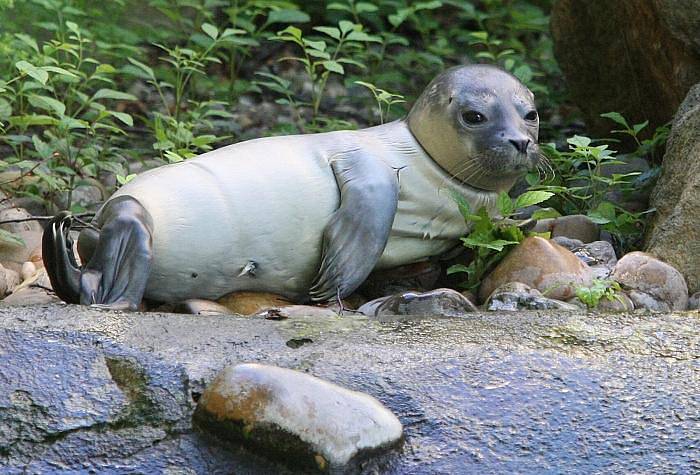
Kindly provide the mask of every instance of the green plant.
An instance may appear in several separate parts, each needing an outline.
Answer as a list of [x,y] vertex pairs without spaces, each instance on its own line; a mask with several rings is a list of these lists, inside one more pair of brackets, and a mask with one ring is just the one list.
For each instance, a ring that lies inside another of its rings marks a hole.
[[512,247],[520,243],[526,236],[520,227],[524,222],[510,219],[519,209],[541,203],[552,197],[553,193],[542,191],[529,191],[519,196],[514,200],[504,192],[498,195],[496,206],[501,218],[491,218],[487,209],[482,206],[474,215],[469,204],[460,194],[453,194],[454,198],[466,222],[471,228],[469,234],[461,239],[464,247],[473,251],[473,258],[469,265],[456,264],[447,269],[447,274],[462,273],[467,273],[467,279],[462,286],[472,291],[479,286],[485,274],[506,256]]
[[79,212],[83,210],[73,204],[72,192],[77,186],[88,184],[104,190],[97,178],[101,172],[120,173],[126,160],[119,147],[126,128],[133,125],[133,118],[127,113],[117,110],[118,103],[137,99],[132,95],[113,89],[115,69],[112,65],[100,62],[91,55],[95,45],[89,38],[89,34],[75,23],[68,21],[58,30],[55,37],[39,47],[38,42],[28,35],[16,34],[14,43],[18,57],[24,57],[13,64],[18,74],[6,81],[0,80],[0,121],[5,122],[0,143],[9,147],[12,152],[0,161],[0,170],[15,176],[2,183],[4,192],[34,198],[51,208],[57,205]]
[[247,87],[245,83],[239,84],[240,72],[245,60],[249,58],[253,49],[259,47],[266,38],[270,27],[281,24],[295,24],[306,23],[310,21],[310,16],[299,8],[295,3],[283,0],[235,0],[231,6],[225,9],[232,27],[244,33],[229,39],[223,50],[228,63],[229,85],[229,100],[233,99],[236,95]]
[[317,26],[312,29],[322,33],[323,37],[319,39],[312,39],[304,37],[302,31],[294,26],[290,26],[279,32],[272,39],[296,44],[301,50],[304,56],[283,57],[279,61],[294,61],[303,64],[305,72],[312,85],[311,98],[310,103],[296,102],[301,105],[307,105],[312,108],[313,117],[317,118],[328,80],[331,74],[345,75],[345,65],[352,65],[359,68],[365,68],[365,65],[352,58],[352,53],[362,48],[363,44],[380,41],[379,39],[362,31],[363,26],[342,19],[336,27],[332,26]]
[[[186,48],[177,46],[171,48],[160,44],[155,45],[166,54],[159,58],[171,68],[165,75],[168,80],[159,78],[154,69],[132,57],[127,58],[131,65],[126,67],[126,71],[142,79],[155,88],[161,103],[161,109],[154,112],[150,123],[155,141],[152,147],[161,153],[162,158],[170,162],[177,162],[195,156],[199,152],[211,150],[211,144],[224,139],[211,134],[197,133],[199,131],[213,128],[208,120],[213,117],[231,118],[231,114],[224,109],[225,103],[211,100],[199,101],[187,99],[193,78],[205,75],[207,66],[220,63],[219,59],[211,54],[220,46],[241,32],[233,29],[220,30],[210,23],[203,23],[201,28],[207,37]],[[169,100],[168,92],[172,94],[172,100]]]
[[595,278],[589,286],[575,286],[575,294],[577,298],[589,308],[596,308],[603,299],[610,301],[616,300],[621,301],[619,293],[622,290],[620,286],[616,281],[605,279],[601,279]]
[[[595,141],[591,138],[578,135],[567,139],[568,150],[560,151],[552,144],[542,145],[546,165],[550,167],[551,175],[547,174],[543,177],[535,173],[528,174],[527,180],[532,188],[549,191],[557,195],[552,201],[553,206],[563,214],[584,214],[614,236],[624,251],[635,247],[643,232],[645,220],[645,215],[653,211],[630,212],[612,200],[613,194],[623,196],[639,189],[643,180],[647,181],[659,171],[653,169],[643,177],[641,172],[614,173],[615,166],[625,164],[619,157],[616,151],[610,149],[605,140]],[[637,143],[637,149],[633,152],[632,156],[648,157],[663,144],[668,134],[666,127],[660,129],[649,139],[641,140],[639,135],[647,126],[647,122],[630,126],[626,120],[618,113],[602,114],[624,128],[612,132],[629,136]]]
[[385,122],[385,118],[389,117],[392,105],[401,103],[405,103],[404,96],[397,94],[391,93],[372,84],[362,81],[355,81],[355,83],[369,89],[375,100],[381,125]]

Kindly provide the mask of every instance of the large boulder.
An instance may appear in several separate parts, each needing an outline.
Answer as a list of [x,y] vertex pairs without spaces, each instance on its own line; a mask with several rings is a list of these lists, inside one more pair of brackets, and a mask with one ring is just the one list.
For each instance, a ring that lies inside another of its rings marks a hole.
[[[235,445],[225,445],[192,427],[192,412],[203,391],[223,368],[247,360],[304,372],[349,389],[371,395],[397,415],[405,430],[404,448],[361,462],[360,473],[402,474],[419,473],[688,473],[697,459],[698,421],[697,374],[700,328],[690,315],[641,313],[614,315],[544,312],[471,313],[469,318],[361,317],[303,317],[277,320],[229,315],[187,315],[101,311],[72,305],[0,307],[0,474],[94,473],[283,474],[291,473]],[[585,437],[585,445],[571,442]]]
[[646,251],[672,265],[684,275],[691,294],[700,290],[700,209],[700,83],[693,87],[677,113],[664,157],[662,174],[651,196],[651,206],[656,209],[646,240]]
[[551,24],[555,54],[566,79],[573,99],[585,113],[588,124],[595,135],[608,134],[611,122],[598,116],[602,113],[613,111],[620,112],[634,124],[649,120],[652,129],[664,124],[670,120],[691,86],[700,80],[700,38],[698,26],[700,19],[700,0],[586,0],[558,0],[552,9]]

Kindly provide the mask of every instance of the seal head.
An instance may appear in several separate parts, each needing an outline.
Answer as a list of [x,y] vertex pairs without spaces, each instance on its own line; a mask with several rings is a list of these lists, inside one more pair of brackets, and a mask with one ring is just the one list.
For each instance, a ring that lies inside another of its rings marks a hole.
[[537,165],[540,153],[538,145],[539,119],[532,92],[511,74],[492,66],[484,65],[468,65],[449,69],[435,78],[420,96],[408,115],[408,127],[420,144],[436,163],[453,177],[465,184],[478,189],[501,192],[509,190],[518,178]]

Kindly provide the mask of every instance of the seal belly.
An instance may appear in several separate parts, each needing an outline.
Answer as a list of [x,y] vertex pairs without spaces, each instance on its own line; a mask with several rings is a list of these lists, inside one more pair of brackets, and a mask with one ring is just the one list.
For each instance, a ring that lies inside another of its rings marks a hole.
[[114,196],[125,195],[133,196],[151,213],[154,223],[154,261],[145,296],[157,301],[173,301],[196,297],[213,299],[236,290],[264,290],[295,298],[304,296],[320,265],[323,230],[339,204],[339,192],[325,153],[319,152],[318,136],[311,141],[308,135],[260,139],[226,147],[188,161],[164,167],[145,173],[120,189]]

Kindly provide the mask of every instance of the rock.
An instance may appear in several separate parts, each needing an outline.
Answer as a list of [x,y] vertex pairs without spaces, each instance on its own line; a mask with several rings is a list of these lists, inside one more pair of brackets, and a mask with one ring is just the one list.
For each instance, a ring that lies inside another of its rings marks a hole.
[[593,277],[593,272],[572,253],[563,247],[549,240],[539,237],[528,237],[512,250],[483,281],[479,290],[480,301],[485,301],[497,287],[510,282],[521,282],[540,291],[547,297],[559,300],[565,300],[574,296],[575,285],[589,285]]
[[[88,210],[96,210],[99,206],[110,194],[100,182],[96,180],[90,180],[90,184],[87,184],[75,187],[70,194],[71,203],[68,203],[69,193],[62,193],[56,200],[56,207],[59,209],[69,209],[73,206],[78,206]],[[125,171],[120,172],[125,174]]]
[[43,288],[29,285],[29,286],[20,288],[0,301],[0,305],[9,306],[45,305],[53,303],[61,303],[61,301],[54,293]]
[[614,267],[618,261],[613,245],[607,241],[596,241],[581,246],[577,248],[572,249],[572,252],[587,265],[590,267],[593,272],[594,278],[601,279],[607,279],[610,275]]
[[535,232],[550,232],[552,238],[561,236],[582,241],[583,243],[587,243],[595,241],[599,239],[599,226],[591,221],[587,216],[581,215],[572,215],[538,220],[532,230]]
[[[275,321],[233,315],[211,316],[101,311],[82,306],[0,307],[0,472],[10,474],[92,473],[291,474],[286,470],[239,447],[225,446],[192,426],[192,412],[205,387],[223,367],[245,361],[263,361],[276,366],[296,369],[380,399],[403,423],[405,438],[402,450],[369,460],[357,471],[368,474],[481,473],[596,473],[602,471],[612,473],[688,473],[697,451],[697,364],[700,359],[700,328],[694,315],[643,312],[617,315],[545,312],[477,312],[466,318],[405,317],[385,319],[330,317]],[[571,443],[583,434],[591,457],[581,456],[581,444]],[[287,342],[313,340],[293,349]]]
[[385,296],[408,291],[426,291],[434,289],[436,283],[442,272],[442,268],[439,263],[433,260],[429,260],[388,269],[373,271],[362,285],[359,290],[363,295],[371,299],[375,299]]
[[11,293],[20,283],[20,278],[19,273],[11,269],[8,269],[0,265],[0,299]]
[[700,292],[696,292],[691,296],[689,297],[688,304],[688,310],[700,310]]
[[60,303],[61,301],[52,290],[51,284],[45,268],[41,267],[32,275],[27,278],[13,290],[12,294],[2,300],[2,305],[22,306],[31,305],[45,305],[51,303]]
[[532,288],[527,285],[520,282],[511,282],[500,286],[489,296],[485,303],[485,308],[490,311],[542,310],[549,309],[555,309],[565,311],[573,311],[578,310],[578,307],[565,302],[544,297],[538,290]]
[[442,288],[427,292],[406,292],[373,300],[360,307],[357,311],[369,316],[414,315],[464,316],[479,309],[466,297],[453,289]]
[[283,319],[303,316],[324,317],[338,316],[340,314],[333,308],[323,306],[301,305],[288,305],[288,306],[269,308],[255,314],[255,316],[258,316],[270,319]]
[[213,301],[202,299],[189,299],[175,305],[172,311],[175,313],[191,314],[196,315],[225,315],[233,313],[228,308]]
[[652,131],[670,120],[691,86],[700,80],[700,50],[697,45],[700,0],[615,0],[558,0],[554,5],[551,14],[551,28],[556,58],[566,78],[571,97],[583,111],[593,136],[607,136],[613,122],[598,116],[602,113],[614,111],[622,113],[632,125],[649,120]]
[[23,263],[21,269],[20,276],[23,281],[29,279],[35,275],[37,271],[36,265],[32,261],[28,261]]
[[640,252],[633,252],[627,254],[620,259],[614,269],[611,278],[619,283],[627,292],[630,298],[635,304],[635,308],[644,308],[661,311],[676,310],[686,310],[688,303],[688,290],[685,280],[678,270],[646,253]]
[[375,398],[359,392],[349,390],[302,372],[260,364],[243,364],[225,368],[204,391],[195,412],[195,418],[202,429],[216,434],[223,439],[242,444],[268,457],[273,456],[296,468],[316,468],[323,471],[342,468],[354,458],[394,445],[401,440],[403,428],[399,420]]
[[601,175],[610,178],[615,174],[623,175],[624,174],[637,173],[637,176],[628,178],[632,184],[631,189],[623,191],[617,190],[610,191],[606,193],[605,199],[630,212],[639,212],[646,211],[649,207],[649,197],[652,190],[651,183],[654,180],[645,180],[645,177],[649,177],[650,166],[648,161],[641,157],[621,154],[615,158],[622,163],[605,164],[601,166]]
[[634,303],[625,292],[616,292],[613,299],[602,298],[595,310],[606,312],[628,312],[633,311],[635,307]]
[[252,315],[260,312],[268,308],[292,305],[292,302],[279,295],[265,292],[233,292],[218,299],[217,303],[227,308],[231,312],[243,315]]
[[683,274],[687,282],[690,293],[700,291],[700,202],[700,83],[694,86],[677,112],[664,156],[662,173],[651,196],[650,205],[657,210],[652,219],[646,238],[645,251],[672,265]]
[[[41,251],[41,240],[43,229],[39,222],[33,220],[14,223],[0,224],[1,228],[18,236],[24,241],[24,245],[16,244],[4,241],[0,241],[0,262],[4,266],[13,270],[19,273],[25,261],[31,261],[35,262],[38,256],[40,261]],[[0,221],[15,220],[31,218],[31,215],[25,210],[21,208],[7,208],[0,210]]]
[[556,236],[551,238],[552,241],[565,248],[571,251],[575,251],[574,250],[584,246],[583,242],[577,239],[571,239],[565,236]]
[[181,366],[162,362],[148,354],[128,349],[93,335],[72,333],[68,335],[41,331],[30,333],[2,328],[0,332],[0,365],[3,375],[0,386],[0,470],[4,473],[161,473],[177,469],[185,473],[205,473],[230,471],[232,458],[182,432],[190,426],[192,407],[187,377]]

